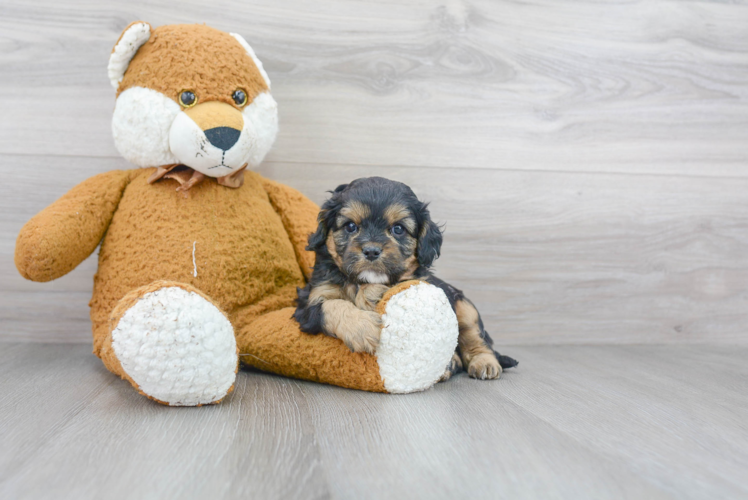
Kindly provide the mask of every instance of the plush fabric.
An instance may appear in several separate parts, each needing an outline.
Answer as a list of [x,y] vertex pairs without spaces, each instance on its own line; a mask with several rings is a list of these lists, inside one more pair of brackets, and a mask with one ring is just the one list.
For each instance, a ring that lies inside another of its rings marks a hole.
[[151,26],[147,23],[137,21],[130,24],[123,32],[115,45],[110,56],[108,67],[108,74],[111,84],[116,91],[132,59],[143,44],[148,41],[151,35]]
[[[112,52],[108,73],[118,93],[112,126],[116,145],[127,159],[144,168],[103,173],[84,181],[30,220],[19,233],[14,261],[20,273],[29,280],[48,281],[68,273],[101,245],[90,305],[94,352],[110,371],[130,382],[141,394],[168,405],[200,405],[220,402],[232,389],[238,362],[274,373],[368,391],[409,392],[428,388],[445,368],[452,354],[441,356],[440,349],[458,336],[445,319],[453,311],[427,284],[397,286],[388,295],[394,310],[381,303],[387,322],[381,357],[351,351],[339,340],[328,336],[303,334],[292,317],[298,287],[304,286],[314,263],[314,254],[306,249],[307,239],[317,226],[318,207],[299,192],[251,171],[264,157],[277,135],[277,105],[269,93],[270,81],[256,55],[243,38],[200,25],[151,26],[138,21],[126,29]],[[178,96],[187,88],[198,97],[194,106],[181,105]],[[247,103],[241,107],[230,98],[237,88],[247,93]],[[237,139],[234,147],[216,138],[218,132]],[[221,161],[219,166],[195,158],[212,156]],[[420,308],[405,319],[402,311],[411,307]],[[387,366],[388,374],[383,377],[379,366]]]
[[[296,255],[306,253],[300,241],[295,249],[280,216],[273,207],[259,175],[253,172],[246,172],[244,185],[237,189],[224,188],[213,179],[208,179],[192,188],[186,197],[175,191],[178,183],[170,178],[149,185],[147,180],[153,169],[131,170],[131,180],[125,189],[100,250],[98,271],[94,281],[94,296],[91,302],[95,353],[108,333],[108,317],[116,302],[131,290],[158,280],[168,280],[190,285],[201,291],[232,318],[242,316],[245,310],[279,294],[287,299],[281,305],[288,305],[289,291],[305,283]],[[316,219],[316,207],[305,199],[307,225]],[[300,200],[304,197],[286,186],[283,191],[290,191],[288,198]],[[303,216],[303,209],[297,208],[298,217]]]
[[92,253],[101,240],[111,221],[124,190],[130,179],[130,171],[111,171],[91,178],[76,186],[54,203],[38,214],[26,224],[18,236],[15,251],[15,264],[21,275],[27,279],[42,282],[47,282],[67,274]]
[[235,106],[230,94],[237,88],[242,88],[247,94],[250,101],[259,94],[269,90],[268,84],[248,51],[229,34],[204,25],[168,25],[153,29],[149,40],[142,45],[131,62],[118,88],[118,94],[133,86],[142,86],[158,91],[176,100],[180,91],[186,88],[194,91],[202,101],[219,101]]
[[104,342],[101,357],[107,367],[114,373],[129,381],[140,393],[160,403],[175,406],[196,406],[220,402],[233,388],[238,366],[237,349],[233,328],[226,315],[211,302],[209,298],[193,287],[176,282],[158,281],[129,292],[118,303],[110,315],[110,333]]

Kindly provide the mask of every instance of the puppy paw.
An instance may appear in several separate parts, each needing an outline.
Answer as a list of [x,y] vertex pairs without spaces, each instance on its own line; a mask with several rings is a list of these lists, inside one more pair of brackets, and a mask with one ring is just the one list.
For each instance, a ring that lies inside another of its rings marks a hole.
[[375,310],[377,305],[381,300],[383,295],[389,290],[388,286],[381,284],[364,284],[359,286],[355,301],[356,306],[360,309],[371,311]]
[[457,353],[454,353],[452,358],[444,373],[438,381],[439,382],[444,382],[448,380],[455,374],[462,370],[463,366],[460,358]]
[[361,311],[353,324],[350,325],[350,329],[346,335],[342,339],[348,348],[353,352],[365,352],[374,354],[379,343],[380,339],[382,324],[381,317],[375,312],[365,311]]
[[492,354],[486,353],[482,353],[472,358],[469,363],[467,370],[468,374],[470,377],[482,380],[493,379],[499,378],[502,372],[502,369],[496,357]]

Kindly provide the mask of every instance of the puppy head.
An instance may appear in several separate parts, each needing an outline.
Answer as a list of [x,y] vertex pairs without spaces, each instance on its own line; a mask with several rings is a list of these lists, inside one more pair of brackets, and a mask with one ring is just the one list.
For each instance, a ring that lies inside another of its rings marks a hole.
[[257,167],[271,147],[277,132],[277,106],[270,94],[270,81],[254,51],[240,35],[227,33],[202,25],[168,25],[153,29],[148,23],[135,22],[125,29],[109,57],[108,75],[117,95],[112,127],[116,147],[125,158],[141,167],[154,167],[177,164],[185,165],[210,177],[218,178],[232,174],[246,165]]
[[327,254],[350,281],[360,283],[372,283],[393,284],[419,267],[428,268],[439,255],[443,236],[439,228],[431,219],[426,203],[420,202],[410,188],[404,184],[378,177],[356,179],[349,184],[338,186],[323,206],[318,218],[319,224],[316,232],[310,236],[308,249]]

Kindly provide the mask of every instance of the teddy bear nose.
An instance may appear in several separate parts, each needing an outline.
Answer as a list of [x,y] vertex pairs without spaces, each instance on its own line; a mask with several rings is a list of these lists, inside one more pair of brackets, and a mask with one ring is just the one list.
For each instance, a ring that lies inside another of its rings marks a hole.
[[229,150],[238,140],[241,134],[241,131],[234,128],[222,126],[209,129],[204,131],[207,139],[214,146],[225,151]]

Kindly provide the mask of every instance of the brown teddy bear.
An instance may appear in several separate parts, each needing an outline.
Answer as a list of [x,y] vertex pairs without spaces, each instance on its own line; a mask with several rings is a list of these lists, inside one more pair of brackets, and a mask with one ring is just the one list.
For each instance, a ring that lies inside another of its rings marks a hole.
[[297,286],[303,286],[313,264],[313,253],[305,250],[308,235],[316,228],[318,207],[298,192],[252,172],[269,150],[278,131],[276,103],[270,93],[270,80],[249,44],[239,35],[221,32],[203,25],[174,25],[155,28],[142,21],[127,26],[109,57],[109,77],[117,92],[112,128],[116,146],[122,155],[141,169],[105,172],[81,183],[29,221],[18,236],[15,258],[17,268],[26,279],[45,282],[69,273],[101,244],[91,306],[94,352],[110,371],[128,380],[142,394],[168,405],[199,405],[219,402],[233,387],[239,363],[288,376],[370,391],[409,392],[428,388],[439,379],[455,350],[457,321],[443,293],[432,285],[407,283],[391,289],[380,305],[384,325],[377,354],[353,353],[336,338],[302,333],[292,318]]

